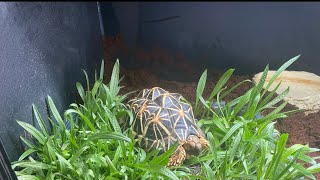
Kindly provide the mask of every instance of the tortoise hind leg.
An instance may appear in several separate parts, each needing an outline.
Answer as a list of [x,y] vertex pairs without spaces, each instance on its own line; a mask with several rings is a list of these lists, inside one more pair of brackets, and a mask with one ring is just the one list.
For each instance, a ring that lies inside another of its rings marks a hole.
[[176,166],[181,165],[186,158],[186,153],[185,149],[181,146],[179,146],[176,150],[171,156],[167,165],[167,167]]

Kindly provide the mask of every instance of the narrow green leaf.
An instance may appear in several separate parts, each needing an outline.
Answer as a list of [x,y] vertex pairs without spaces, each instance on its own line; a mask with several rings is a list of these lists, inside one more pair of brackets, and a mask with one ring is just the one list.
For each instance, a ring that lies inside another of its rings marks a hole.
[[214,115],[218,116],[212,109],[208,104],[207,102],[206,104],[206,102],[202,96],[199,96],[199,99],[205,107],[206,108],[209,110],[210,110],[210,113],[211,111]]
[[263,96],[266,92],[276,79],[284,70],[298,59],[301,55],[297,55],[299,56],[296,56],[289,60],[280,67],[272,77],[266,87],[262,95]]
[[46,139],[44,135],[41,132],[31,125],[25,122],[21,121],[17,121],[18,124],[22,127],[36,139],[37,139],[37,140],[40,144],[44,144]]
[[308,171],[311,173],[320,173],[320,164],[315,164],[317,165],[314,165],[310,167],[307,168],[307,172]]
[[19,177],[18,175],[18,180],[40,180],[37,176],[31,175],[20,175]]
[[171,171],[165,167],[159,165],[155,165],[139,164],[134,164],[134,168],[135,167],[142,170],[147,171],[154,173],[160,174],[169,178],[170,179],[175,180],[179,180],[179,178]]
[[104,61],[103,59],[101,64],[100,71],[100,80],[103,80],[104,70]]
[[48,137],[49,135],[48,136],[48,131],[44,122],[42,118],[41,117],[41,116],[39,112],[34,104],[32,104],[32,106],[33,112],[40,128],[41,129],[43,134],[44,134],[44,136]]
[[113,163],[108,156],[105,156],[106,160],[106,162],[109,166],[110,167],[112,172],[117,172],[118,171]]
[[[286,166],[275,179],[279,179],[287,173],[289,172],[289,170],[296,161],[299,154],[299,151],[290,162],[290,164],[289,162]],[[283,161],[285,162],[286,161],[282,160]],[[281,158],[283,159],[283,157]]]
[[89,149],[89,146],[84,146],[82,147],[76,151],[76,153],[71,157],[70,162],[71,163],[73,163],[71,164],[75,163],[75,161],[77,161],[80,156],[88,149]]
[[232,118],[234,118],[238,113],[244,106],[249,100],[250,95],[252,91],[251,90],[249,91],[242,96],[241,97],[239,100],[239,102],[235,107],[233,111],[233,113],[231,117]]
[[223,124],[223,119],[221,118],[215,118],[213,119],[212,120],[212,121],[219,129],[220,130],[226,133],[228,131],[227,127]]
[[257,93],[260,93],[265,83],[269,69],[269,65],[267,65],[263,72],[263,73],[257,85],[256,84]]
[[227,133],[220,142],[219,146],[230,138],[233,133],[241,127],[243,126],[243,123],[241,122],[234,124],[229,130]]
[[252,98],[252,95],[249,99],[249,102],[248,107],[246,111],[248,111],[242,116],[246,118],[250,117],[248,118],[252,119],[255,116],[257,112],[256,109],[259,103],[260,99],[261,98],[259,93],[258,93],[256,94],[255,92],[257,91],[251,93],[253,94],[250,95],[254,94],[254,93],[257,95],[253,96]]
[[116,62],[115,62],[111,76],[110,85],[109,84],[111,96],[116,96],[119,90],[119,61],[118,58]]
[[54,117],[59,125],[59,127],[63,130],[61,131],[65,131],[66,128],[64,123],[54,103],[51,97],[49,95],[48,97],[48,103],[51,111]]
[[88,76],[86,71],[82,69],[83,72],[85,76],[87,85],[87,91],[90,91],[89,80]]
[[216,144],[219,145],[217,144],[219,143],[215,143],[215,141],[212,133],[210,131],[208,134],[207,132],[207,137],[209,144],[209,149],[211,153],[209,153],[213,155],[212,156],[214,167],[215,168],[217,169],[218,167],[218,155],[216,149],[219,149],[216,146]]
[[274,120],[276,119],[285,118],[288,116],[283,113],[279,113],[281,114],[271,114],[271,115],[269,114],[266,116],[260,119],[258,119],[255,121],[259,124],[265,123],[265,122]]
[[293,155],[300,150],[306,148],[304,145],[299,144],[295,144],[285,150],[282,156],[282,159],[281,160],[283,161],[287,160],[288,157]]
[[22,161],[18,162],[14,162],[12,166],[14,170],[16,168],[14,167],[19,167],[30,168],[38,170],[44,170],[52,168],[53,168],[55,167],[50,165],[37,161],[33,162],[27,161]]
[[119,180],[119,179],[114,177],[108,176],[103,180]]
[[92,135],[88,138],[86,142],[88,143],[95,140],[100,139],[109,139],[118,140],[122,141],[131,142],[131,139],[121,133],[117,132],[99,132],[97,133],[96,133]]
[[216,179],[214,174],[215,174],[208,164],[207,163],[203,163],[207,176],[208,179],[212,180]]
[[[311,179],[316,180],[315,176],[301,165],[302,164],[297,164],[295,163],[291,166],[298,172],[293,173],[295,174],[293,175],[300,175],[300,177],[302,176],[309,177]],[[296,176],[292,176],[294,177]]]
[[205,70],[202,74],[198,82],[197,88],[196,91],[196,100],[195,109],[199,108],[198,107],[199,97],[202,96],[205,86],[207,77],[207,70]]
[[289,92],[289,86],[286,90],[281,93],[275,98],[271,101],[259,109],[258,111],[261,111],[265,109],[269,108],[282,100]]
[[73,109],[69,109],[66,111],[65,112],[66,115],[73,113],[75,113],[79,115],[82,120],[84,120],[85,123],[90,129],[91,130],[94,132],[96,132],[96,130],[93,125],[87,117],[85,116],[79,111]]
[[153,164],[156,165],[163,165],[163,166],[167,165],[167,164],[169,160],[169,158],[172,154],[177,148],[179,145],[179,143],[175,142],[177,143],[175,143],[165,152],[159,156],[157,156],[150,161],[150,164],[153,165]]
[[[112,160],[113,165],[114,164],[117,164],[119,159],[121,155],[122,149],[121,151],[121,146],[118,146],[114,156]],[[129,156],[133,154],[132,153],[131,154],[132,150],[131,148],[129,151]],[[141,153],[143,157],[143,155],[145,154]]]
[[47,152],[45,153],[48,154],[51,162],[55,162],[56,160],[55,151],[56,151],[54,147],[56,145],[51,142],[55,141],[52,139],[56,137],[53,136],[50,136],[47,141],[46,145],[47,146],[42,149],[46,149]]
[[269,114],[269,115],[273,115],[279,113],[280,113],[280,112],[287,104],[287,102],[284,102],[280,105],[270,113]]
[[98,80],[97,75],[97,71],[95,69],[94,74],[95,79],[93,80],[97,81]]
[[64,157],[57,153],[55,153],[58,158],[60,169],[61,172],[66,172],[67,170],[67,168],[72,169],[73,169],[72,166],[69,161],[67,161]]
[[267,178],[269,178],[271,176],[274,178],[276,170],[277,169],[284,151],[286,142],[287,142],[288,136],[288,134],[282,134],[280,137],[280,138],[276,145],[274,154],[272,158],[271,163],[268,167],[266,173]]
[[95,97],[97,92],[99,88],[102,83],[102,80],[97,80],[94,85],[91,92],[93,97]]
[[27,157],[31,154],[38,151],[39,150],[33,149],[29,149],[27,150],[19,157],[18,161],[21,161]]
[[312,157],[310,157],[310,156],[306,154],[305,149],[304,149],[303,153],[300,153],[298,157],[299,160],[303,162],[301,162],[302,165],[305,161],[305,163],[313,164],[317,164],[316,158]]
[[280,87],[281,83],[280,81],[275,88],[266,96],[268,97],[264,97],[262,94],[261,97],[263,97],[261,102],[259,104],[257,109],[259,109],[269,102],[271,98],[275,95],[278,88]]
[[83,102],[84,100],[85,102],[85,94],[83,86],[80,84],[82,83],[76,82],[76,87],[80,96]]
[[243,132],[243,128],[242,130],[241,128],[233,140],[232,145],[230,148],[229,159],[230,162],[233,162],[236,152],[239,151],[239,144],[240,144]]
[[36,147],[33,143],[21,136],[20,135],[20,139],[29,147],[27,148],[36,149]]
[[252,81],[250,80],[245,80],[241,81],[241,82],[236,84],[236,85],[232,87],[227,91],[223,93],[220,97],[220,99],[224,98],[226,96],[239,87],[245,83],[250,82]]
[[113,127],[115,132],[117,132],[121,133],[121,129],[119,124],[115,116],[107,107],[103,106],[103,108],[109,119],[111,124]]
[[213,90],[208,99],[210,101],[212,101],[213,98],[227,82],[233,73],[234,71],[234,69],[229,69],[228,71],[224,73],[217,83]]

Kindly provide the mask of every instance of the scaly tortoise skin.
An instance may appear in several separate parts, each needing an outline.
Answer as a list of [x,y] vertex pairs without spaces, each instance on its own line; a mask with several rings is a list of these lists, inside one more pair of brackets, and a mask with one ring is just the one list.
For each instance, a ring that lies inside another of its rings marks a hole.
[[196,124],[196,121],[193,114],[192,107],[188,104],[181,101],[182,95],[175,93],[171,93],[159,87],[155,87],[151,89],[145,89],[140,92],[137,97],[128,102],[128,106],[132,111],[134,116],[133,129],[135,136],[138,137],[138,145],[148,151],[159,148],[162,148],[162,152],[167,150],[177,141],[179,142],[179,146],[171,156],[167,166],[176,166],[182,164],[184,160],[200,153],[204,149],[208,147],[208,142],[205,138],[204,134]]

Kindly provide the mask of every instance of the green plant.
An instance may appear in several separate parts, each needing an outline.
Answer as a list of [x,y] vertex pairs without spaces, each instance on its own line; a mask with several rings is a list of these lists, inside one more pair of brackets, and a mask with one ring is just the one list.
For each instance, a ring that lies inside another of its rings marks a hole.
[[[48,117],[49,122],[52,127],[52,132],[48,130],[36,107],[33,104],[33,110],[36,116],[35,117],[40,127],[40,131],[26,122],[17,121],[26,131],[32,135],[36,142],[34,143],[22,137],[21,138],[28,148],[20,157],[18,161],[12,163],[12,167],[15,169],[19,179],[147,179],[159,177],[165,178],[176,179],[189,176],[182,167],[171,170],[165,167],[172,152],[178,146],[174,146],[164,154],[158,155],[159,151],[157,150],[147,153],[142,149],[135,146],[136,141],[133,137],[131,129],[122,129],[117,121],[128,119],[129,123],[132,122],[132,113],[127,108],[123,102],[127,96],[118,94],[121,87],[119,85],[119,62],[117,61],[114,66],[110,82],[107,85],[103,83],[103,75],[104,63],[102,62],[99,79],[95,76],[95,82],[92,88],[90,88],[87,74],[84,70],[87,82],[87,87],[86,91],[80,83],[76,84],[80,96],[84,104],[71,103],[70,108],[65,111],[63,118],[59,114],[51,98],[48,95],[48,104],[55,121]],[[65,127],[66,122],[70,123],[70,128]]]
[[[205,127],[205,131],[210,144],[209,150],[204,156],[190,160],[189,164],[200,162],[202,163],[202,172],[210,179],[297,179],[303,177],[315,179],[313,174],[320,171],[320,165],[316,163],[315,158],[308,157],[308,153],[318,151],[320,149],[311,148],[306,145],[296,144],[287,148],[286,143],[288,138],[288,134],[281,134],[274,128],[275,120],[286,117],[291,112],[280,112],[285,107],[286,102],[277,105],[286,95],[289,91],[289,88],[274,98],[273,97],[280,84],[280,82],[268,95],[267,90],[278,76],[290,65],[299,58],[300,55],[293,58],[281,66],[263,90],[266,78],[269,69],[267,65],[259,83],[239,97],[222,107],[219,103],[223,98],[240,85],[246,81],[241,82],[227,91],[224,87],[225,84],[233,73],[233,69],[226,72],[220,79],[207,100],[202,97],[206,81],[207,73],[205,70],[200,79],[197,88],[195,107],[195,114],[201,118],[198,125]],[[255,118],[255,114],[261,113],[270,108],[274,110],[260,119]],[[215,112],[211,107],[214,96],[219,106],[219,112]],[[247,106],[245,112],[242,116],[238,116],[238,112],[245,106]],[[312,165],[307,168],[304,166],[308,164]],[[202,106],[198,105],[201,101]]]
[[[268,70],[267,65],[259,83],[239,97],[222,106],[218,103],[231,92],[243,84],[251,81],[245,80],[227,90],[224,86],[231,76],[234,70],[227,71],[220,79],[210,95],[205,101],[203,96],[207,75],[207,70],[202,75],[197,85],[196,101],[193,105],[195,115],[200,119],[199,124],[204,129],[210,144],[210,148],[199,156],[186,161],[184,166],[165,168],[171,154],[176,149],[177,144],[164,153],[159,155],[159,150],[147,152],[137,146],[130,126],[132,122],[133,116],[124,103],[128,94],[120,95],[119,62],[115,63],[109,84],[103,84],[104,64],[102,60],[99,77],[95,73],[95,82],[91,88],[87,74],[84,70],[86,81],[86,89],[79,83],[75,84],[82,100],[80,104],[72,103],[61,117],[52,99],[48,95],[48,106],[52,115],[47,117],[51,127],[50,131],[45,125],[44,121],[35,105],[32,106],[39,129],[25,122],[17,121],[28,133],[32,135],[34,141],[21,137],[22,141],[29,147],[12,166],[20,179],[136,179],[256,179],[296,179],[304,177],[315,179],[313,174],[320,171],[320,165],[316,163],[315,158],[309,157],[308,153],[320,150],[306,146],[298,144],[286,148],[288,135],[279,133],[274,127],[277,119],[284,118],[291,112],[281,112],[285,106],[285,102],[277,105],[288,92],[289,88],[277,96],[275,92],[279,86],[267,94],[267,90],[282,71],[299,58],[299,55],[281,66],[263,91]],[[200,175],[193,175],[190,166],[200,165]],[[255,113],[266,113],[268,109],[274,109],[262,118],[257,120]],[[219,104],[219,112],[214,111],[211,107],[213,99]],[[239,117],[238,112],[245,106],[247,107],[244,114]],[[312,165],[306,168],[307,163]],[[66,126],[67,122],[71,127]]]

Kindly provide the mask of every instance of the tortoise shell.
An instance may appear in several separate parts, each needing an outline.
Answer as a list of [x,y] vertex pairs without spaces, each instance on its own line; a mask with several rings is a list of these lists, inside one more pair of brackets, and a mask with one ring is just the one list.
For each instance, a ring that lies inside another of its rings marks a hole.
[[155,87],[151,89],[145,89],[140,92],[137,97],[128,102],[129,107],[132,111],[134,116],[133,127],[134,134],[138,137],[138,144],[148,151],[159,148],[165,151],[177,141],[181,144],[181,143],[186,141],[189,135],[203,136],[202,131],[197,127],[192,108],[188,103],[182,102],[182,95],[175,93],[171,93],[159,87]]

